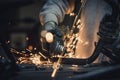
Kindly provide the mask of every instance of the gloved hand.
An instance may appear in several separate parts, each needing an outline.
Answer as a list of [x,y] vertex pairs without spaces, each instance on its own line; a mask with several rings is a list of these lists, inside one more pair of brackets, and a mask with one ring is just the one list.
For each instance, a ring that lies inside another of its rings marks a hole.
[[[62,39],[62,35],[63,36],[61,32],[58,28],[56,24],[53,22],[48,22],[42,27],[44,27],[43,31],[45,32],[41,32],[41,35],[44,39],[44,44],[42,45],[44,45],[46,50],[50,53],[58,54],[62,53],[64,44]],[[46,37],[47,33],[51,33],[51,34]],[[53,36],[53,40],[51,40],[49,39],[52,39],[51,36],[52,38]],[[47,40],[50,40],[50,43],[49,41]]]

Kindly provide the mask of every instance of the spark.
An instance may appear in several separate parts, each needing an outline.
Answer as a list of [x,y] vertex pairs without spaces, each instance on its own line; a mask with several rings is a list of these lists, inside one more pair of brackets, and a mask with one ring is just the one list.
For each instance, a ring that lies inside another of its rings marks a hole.
[[42,64],[42,62],[40,60],[41,56],[36,54],[35,54],[31,56],[30,59],[31,60],[33,64],[38,65]]
[[73,13],[70,13],[70,16],[75,16],[75,13],[71,12]]
[[26,37],[26,41],[30,40],[29,39],[29,37]]

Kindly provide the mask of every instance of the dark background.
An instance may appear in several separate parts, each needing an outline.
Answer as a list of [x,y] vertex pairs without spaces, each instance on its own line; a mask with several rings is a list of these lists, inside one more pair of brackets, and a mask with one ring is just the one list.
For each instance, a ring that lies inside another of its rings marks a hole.
[[[35,44],[38,44],[38,32],[40,31],[38,31],[41,25],[40,26],[39,19],[39,13],[41,8],[45,1],[46,0],[0,0],[0,39],[3,41],[10,41],[10,45],[15,48],[22,49],[28,47],[30,45],[34,46],[32,47],[38,46]],[[27,37],[29,37],[29,40],[27,41],[24,39]],[[19,36],[19,40],[16,40],[16,38],[18,38]]]

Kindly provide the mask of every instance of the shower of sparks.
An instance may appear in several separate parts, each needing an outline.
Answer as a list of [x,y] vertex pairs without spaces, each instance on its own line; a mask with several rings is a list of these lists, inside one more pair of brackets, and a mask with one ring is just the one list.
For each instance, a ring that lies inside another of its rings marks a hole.
[[[67,37],[66,44],[68,56],[70,58],[74,58],[75,51],[77,42],[79,41],[79,31],[80,31],[82,27],[81,20],[79,18],[78,20],[74,26],[73,30],[70,30],[73,32],[72,35],[69,35],[68,33]],[[74,33],[74,29],[76,29],[77,27],[79,30],[77,33]],[[76,27],[76,28],[75,28],[75,27]]]
[[[34,64],[38,66],[39,65],[45,64],[43,63],[45,62],[41,61],[41,58],[47,59],[46,55],[45,57],[41,52],[37,52],[35,53],[31,51],[34,50],[36,51],[38,49],[36,47],[32,48],[34,47],[31,48],[25,49],[25,52],[24,50],[20,52],[16,51],[18,50],[12,49],[11,48],[11,52],[17,54],[15,55],[20,55],[18,56],[17,57],[17,62],[15,63],[22,64]],[[79,31],[81,31],[81,27],[82,29],[83,27],[81,23],[81,21],[79,18],[75,25],[72,31],[73,31],[73,34],[71,35],[68,34],[70,33],[67,34],[65,40],[66,38],[65,43],[66,46],[64,47],[66,47],[67,51],[68,54],[63,57],[70,58],[77,58],[75,55],[75,51],[77,47],[76,45],[78,41],[82,43],[83,43],[82,39],[80,39],[79,35]],[[74,29],[75,29],[78,28],[79,30],[77,33],[74,33]],[[61,57],[58,55],[52,55],[54,56],[50,56],[53,57]],[[47,64],[50,63],[51,65],[51,63],[48,58]],[[85,45],[89,44],[90,43],[86,42]],[[73,14],[71,13],[71,15],[75,15]],[[31,47],[31,45],[29,46]]]
[[31,55],[27,57],[23,56],[25,57],[19,57],[18,59],[18,63],[21,64],[30,64],[41,65],[42,63],[41,59],[40,61],[41,56],[37,54],[29,54]]
[[41,56],[36,54],[35,54],[31,56],[30,59],[31,60],[33,64],[38,65],[42,64],[42,62],[40,60]]
[[49,60],[45,62],[46,61],[41,61],[41,58],[43,58],[47,59],[46,55],[45,57],[41,52],[36,53],[32,53],[30,50],[26,49],[28,52],[29,50],[29,53],[25,51],[18,52],[18,51],[12,48],[11,47],[11,52],[17,55],[20,55],[18,56],[17,57],[17,62],[15,63],[20,64],[33,64],[37,66],[44,64],[52,63],[49,61]]

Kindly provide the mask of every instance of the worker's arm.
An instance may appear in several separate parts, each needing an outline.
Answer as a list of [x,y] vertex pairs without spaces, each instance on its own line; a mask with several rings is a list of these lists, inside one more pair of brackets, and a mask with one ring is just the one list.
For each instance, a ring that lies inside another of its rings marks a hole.
[[45,4],[41,10],[40,15],[40,21],[42,25],[43,25],[48,22],[51,21],[56,22],[54,23],[58,24],[63,21],[65,14],[69,14],[74,8],[74,0],[48,0]]
[[[49,49],[48,52],[50,49],[51,53],[61,53],[62,47],[64,44],[63,45],[62,35],[61,31],[58,29],[57,25],[63,21],[65,14],[66,14],[70,13],[73,9],[74,4],[74,0],[48,0],[45,4],[41,10],[40,15],[40,21],[43,27],[43,30],[47,32],[51,32],[54,36],[49,37],[49,40],[48,38],[47,40],[48,37],[45,37],[47,43],[48,41],[49,45]],[[53,37],[54,39],[51,38]],[[50,36],[49,34],[48,36]]]

